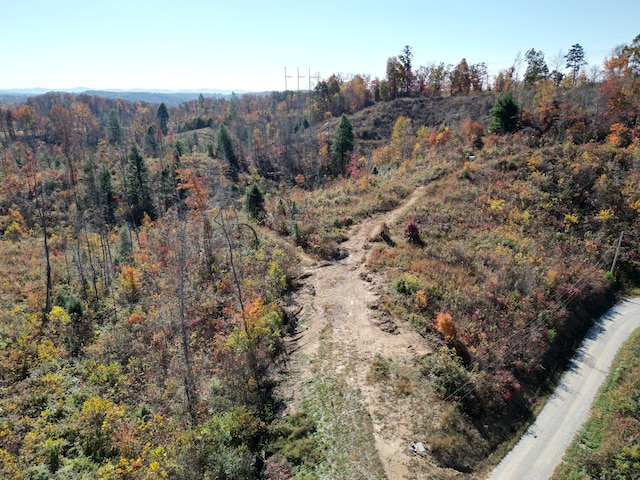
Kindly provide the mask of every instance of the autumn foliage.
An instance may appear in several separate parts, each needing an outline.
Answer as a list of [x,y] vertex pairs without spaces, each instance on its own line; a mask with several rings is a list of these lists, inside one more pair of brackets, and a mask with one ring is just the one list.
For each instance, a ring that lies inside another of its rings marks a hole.
[[[0,474],[3,478],[198,479],[286,478],[324,473],[322,418],[292,418],[288,429],[274,427],[282,405],[274,395],[275,375],[285,371],[285,336],[295,331],[300,309],[290,294],[304,283],[298,253],[331,262],[351,254],[343,244],[360,221],[398,208],[419,185],[423,194],[375,233],[362,258],[363,266],[379,274],[380,297],[371,310],[417,330],[433,348],[393,390],[410,396],[412,380],[429,386],[442,404],[442,420],[415,424],[433,435],[434,456],[445,466],[471,471],[518,427],[515,423],[526,417],[550,375],[555,373],[597,314],[611,304],[616,293],[640,284],[640,143],[638,124],[638,38],[606,59],[601,83],[587,79],[579,68],[568,83],[547,76],[522,85],[514,71],[499,72],[489,93],[484,64],[432,64],[415,68],[410,47],[388,61],[386,79],[333,75],[300,99],[308,100],[309,114],[300,115],[292,92],[203,98],[177,106],[54,93],[0,105],[0,310]],[[609,273],[620,232],[625,232],[614,272]]]
[[442,334],[447,342],[449,342],[457,337],[457,332],[455,323],[451,315],[447,313],[441,312],[436,316],[435,322],[435,326],[438,331]]

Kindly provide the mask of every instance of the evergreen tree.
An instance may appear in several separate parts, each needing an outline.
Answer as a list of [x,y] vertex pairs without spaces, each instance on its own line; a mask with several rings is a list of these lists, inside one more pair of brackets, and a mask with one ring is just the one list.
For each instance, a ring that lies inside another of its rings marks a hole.
[[167,211],[172,205],[174,205],[179,198],[178,191],[178,180],[176,174],[175,168],[168,164],[166,164],[160,172],[160,183],[159,187],[160,191],[161,205],[163,211]]
[[158,141],[157,128],[155,124],[150,124],[148,128],[144,138],[144,143],[145,155],[153,157],[158,157]]
[[585,57],[584,50],[582,46],[578,44],[574,44],[569,51],[565,56],[566,62],[566,68],[570,69],[572,74],[572,85],[575,86],[577,77],[580,70],[583,66],[588,65],[584,58]]
[[514,131],[517,125],[518,119],[519,107],[515,101],[511,91],[508,91],[500,95],[500,96],[490,111],[492,117],[487,129],[491,133],[506,133]]
[[344,174],[348,161],[349,153],[353,151],[354,147],[354,137],[352,125],[346,114],[342,114],[330,149],[331,157],[331,170],[334,175]]
[[622,47],[622,52],[628,60],[628,64],[635,79],[640,75],[640,35],[637,35],[633,40],[630,45],[626,45]]
[[111,225],[115,225],[115,211],[116,207],[115,196],[115,191],[113,187],[111,172],[107,165],[103,164],[100,169],[98,182],[99,182],[102,206],[103,218],[106,224]]
[[160,105],[157,111],[157,114],[159,125],[160,130],[163,136],[166,136],[168,132],[168,125],[169,115],[168,110],[164,102],[160,104]]
[[132,142],[129,157],[129,162],[127,166],[126,185],[126,198],[129,211],[129,220],[134,227],[141,226],[145,213],[153,220],[157,219],[156,209],[152,199],[152,194],[150,184],[150,176],[148,168],[137,144]]
[[530,49],[525,53],[525,57],[528,64],[524,77],[524,83],[528,86],[532,86],[536,84],[540,81],[548,77],[549,73],[548,67],[545,61],[543,51],[535,51],[535,49]]
[[402,67],[400,72],[402,79],[402,86],[404,96],[409,96],[411,92],[411,88],[413,80],[412,65],[411,60],[413,56],[410,45],[406,45],[401,54],[397,57]]
[[84,164],[82,180],[84,186],[83,195],[78,199],[83,202],[77,206],[82,209],[90,212],[89,217],[93,220],[111,225],[115,224],[115,211],[116,207],[115,192],[113,186],[111,173],[107,165],[103,163],[99,168],[96,164],[93,157],[89,156]]
[[108,120],[108,133],[109,143],[114,146],[120,144],[122,140],[122,131],[121,126],[119,122],[116,110],[112,109],[109,113]]
[[216,134],[216,156],[221,159],[225,160],[228,164],[228,175],[233,181],[237,181],[239,170],[240,170],[238,158],[234,150],[233,142],[229,132],[225,125],[221,123]]
[[245,195],[244,204],[245,211],[254,219],[259,220],[261,219],[264,213],[264,195],[263,193],[257,184],[253,183],[247,190]]
[[199,114],[203,114],[204,113],[205,105],[205,100],[204,96],[200,93],[197,100],[198,112]]

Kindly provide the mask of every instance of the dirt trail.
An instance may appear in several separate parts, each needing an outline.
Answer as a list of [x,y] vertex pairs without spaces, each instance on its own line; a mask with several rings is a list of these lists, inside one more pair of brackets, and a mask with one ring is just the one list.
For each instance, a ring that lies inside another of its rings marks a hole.
[[[309,257],[304,258],[305,267],[304,284],[295,301],[304,309],[299,330],[288,346],[291,369],[285,395],[294,409],[304,393],[303,385],[313,375],[311,365],[323,361],[323,371],[332,372],[346,382],[348,386],[358,393],[372,421],[376,449],[387,478],[392,479],[410,478],[411,472],[415,473],[416,458],[409,448],[412,439],[411,400],[405,400],[389,394],[389,388],[367,379],[376,353],[388,359],[398,371],[412,367],[416,358],[428,354],[430,350],[425,340],[408,325],[394,324],[392,329],[381,328],[380,320],[369,306],[377,299],[378,281],[366,267],[367,245],[372,234],[384,222],[391,225],[419,200],[425,193],[425,187],[419,187],[399,207],[391,212],[377,215],[353,227],[343,247],[349,254],[338,262],[317,264]],[[320,357],[320,345],[329,347],[331,354]]]

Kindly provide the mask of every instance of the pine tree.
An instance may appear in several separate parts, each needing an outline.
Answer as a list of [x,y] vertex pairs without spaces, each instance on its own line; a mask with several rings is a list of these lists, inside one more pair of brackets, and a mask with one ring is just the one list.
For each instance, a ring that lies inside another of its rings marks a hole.
[[159,185],[162,211],[166,211],[173,205],[174,205],[179,198],[178,191],[178,181],[174,167],[167,163],[160,172],[160,180]]
[[102,211],[103,213],[103,219],[107,225],[115,225],[115,211],[116,207],[115,196],[115,191],[112,182],[112,175],[108,166],[103,164],[100,169],[98,179],[100,190]]
[[261,219],[264,213],[264,195],[263,193],[257,184],[253,183],[247,190],[245,195],[244,204],[245,211],[254,219],[259,220]]
[[158,157],[158,141],[157,128],[155,124],[148,125],[147,131],[144,138],[144,149],[146,155],[154,157]]
[[353,151],[354,145],[354,137],[352,125],[346,114],[342,114],[332,143],[330,148],[331,158],[331,170],[334,175],[344,174],[348,160],[349,153]]
[[108,129],[109,143],[114,146],[119,145],[122,140],[122,131],[121,126],[119,122],[116,110],[112,109],[109,113],[108,120]]
[[585,57],[584,50],[582,46],[578,44],[574,44],[571,48],[568,53],[565,57],[566,61],[566,68],[570,69],[572,73],[572,85],[575,86],[577,77],[580,70],[583,66],[588,65],[584,58]]
[[168,110],[164,102],[160,104],[160,105],[157,111],[157,114],[159,125],[160,130],[163,136],[166,136],[168,132],[168,125],[169,115]]
[[492,117],[487,129],[491,133],[506,133],[514,131],[517,125],[518,119],[519,107],[515,101],[511,91],[508,91],[500,95],[500,96],[490,111]]
[[402,85],[403,94],[406,96],[410,96],[413,77],[412,68],[412,64],[411,60],[413,56],[410,45],[406,45],[401,53],[398,57],[402,67],[401,69]]
[[148,168],[137,144],[132,142],[129,157],[129,162],[127,166],[127,193],[126,198],[129,209],[129,220],[133,226],[141,226],[145,213],[153,220],[157,219],[156,209],[152,199],[152,194],[150,184],[150,176]]
[[216,156],[221,159],[225,160],[228,164],[228,175],[233,181],[237,181],[239,170],[240,170],[238,158],[234,150],[233,142],[229,132],[225,125],[221,123],[216,134]]

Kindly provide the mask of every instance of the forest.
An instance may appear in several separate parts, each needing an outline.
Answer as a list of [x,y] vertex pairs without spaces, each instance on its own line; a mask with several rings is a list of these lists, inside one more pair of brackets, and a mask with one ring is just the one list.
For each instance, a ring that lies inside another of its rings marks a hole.
[[[326,419],[310,401],[291,415],[277,387],[288,374],[289,343],[304,321],[297,295],[305,280],[302,256],[329,263],[342,261],[351,227],[377,214],[394,210],[420,186],[428,193],[400,219],[371,232],[366,268],[383,280],[374,312],[417,331],[431,350],[400,374],[392,358],[372,357],[370,383],[396,399],[428,397],[438,407],[415,418],[413,429],[428,440],[431,463],[416,467],[415,478],[478,478],[532,415],[595,317],[640,284],[640,36],[614,49],[603,65],[588,69],[579,43],[551,70],[541,51],[527,50],[523,75],[516,64],[489,80],[486,65],[433,63],[415,68],[410,46],[388,60],[385,79],[333,74],[309,92],[292,91],[200,98],[175,105],[52,92],[0,105],[0,477],[10,479],[210,479],[367,478],[332,459]],[[626,420],[625,435],[616,446],[628,453],[621,468],[638,463],[638,402],[619,411]]]

